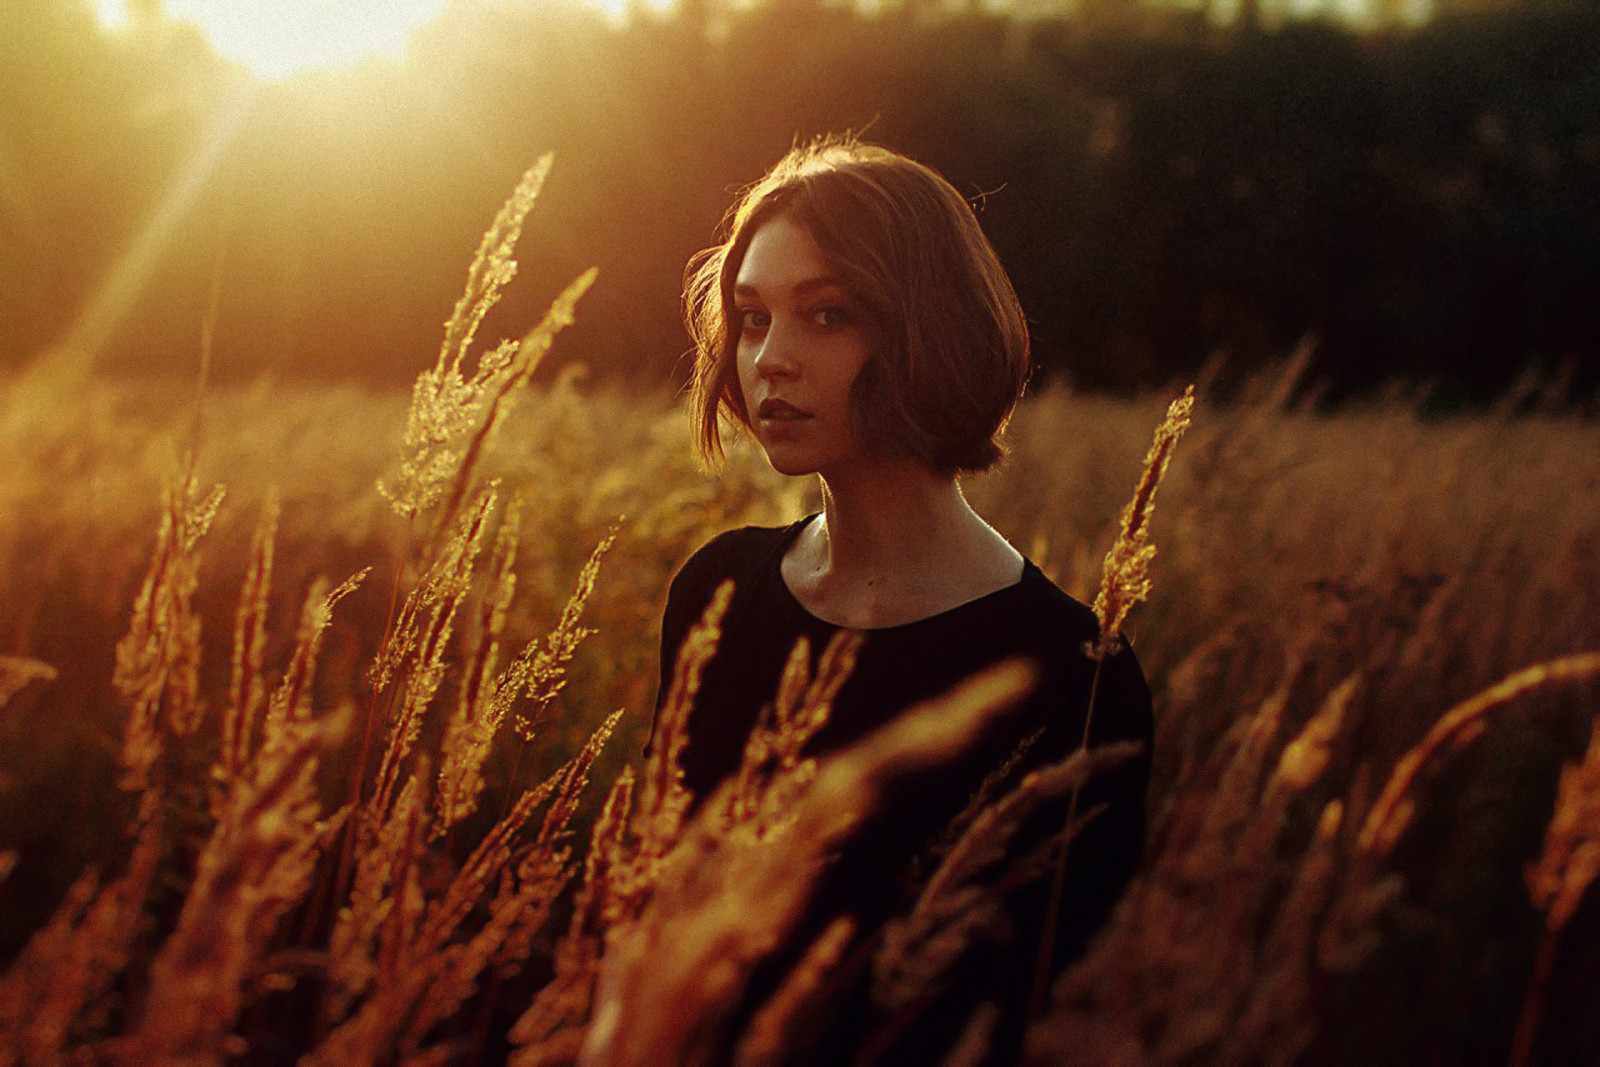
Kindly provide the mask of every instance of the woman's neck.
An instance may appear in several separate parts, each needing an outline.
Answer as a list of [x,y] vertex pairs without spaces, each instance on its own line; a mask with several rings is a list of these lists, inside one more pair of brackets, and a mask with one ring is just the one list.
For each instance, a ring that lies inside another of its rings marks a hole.
[[823,518],[807,526],[784,560],[784,576],[794,594],[813,613],[840,624],[863,627],[893,625],[939,612],[1017,581],[1023,558],[969,506],[953,476],[940,476],[919,463],[877,463],[869,470],[823,477]]
[[982,524],[965,499],[954,477],[942,477],[918,463],[881,464],[871,471],[850,477],[822,477],[823,521],[814,532],[822,537],[823,561],[835,575],[867,578],[908,568],[943,555],[952,541],[965,540],[972,524]]

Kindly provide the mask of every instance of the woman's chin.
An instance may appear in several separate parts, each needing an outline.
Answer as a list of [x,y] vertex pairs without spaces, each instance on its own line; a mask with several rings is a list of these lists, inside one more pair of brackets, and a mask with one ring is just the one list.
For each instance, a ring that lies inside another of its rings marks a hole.
[[766,449],[765,453],[769,463],[777,473],[792,477],[803,476],[817,473],[819,468],[814,462],[808,462],[805,457],[784,449]]

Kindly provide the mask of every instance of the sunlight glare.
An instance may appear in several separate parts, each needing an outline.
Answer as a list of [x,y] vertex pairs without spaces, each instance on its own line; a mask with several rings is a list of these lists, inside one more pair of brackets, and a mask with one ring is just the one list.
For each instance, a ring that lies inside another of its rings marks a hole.
[[[373,56],[402,59],[412,32],[441,15],[450,0],[166,0],[161,9],[166,21],[191,23],[201,30],[218,54],[271,81],[312,71],[344,69]],[[128,0],[95,0],[98,21],[109,30],[129,24]]]
[[119,31],[126,29],[130,25],[131,16],[125,0],[94,0],[94,11],[99,25],[106,30]]
[[172,244],[180,226],[214,172],[221,157],[239,129],[250,105],[250,92],[242,90],[224,100],[197,141],[194,152],[174,176],[174,180],[123,255],[115,261],[59,346],[90,364],[113,337],[118,326],[139,297],[153,270]]

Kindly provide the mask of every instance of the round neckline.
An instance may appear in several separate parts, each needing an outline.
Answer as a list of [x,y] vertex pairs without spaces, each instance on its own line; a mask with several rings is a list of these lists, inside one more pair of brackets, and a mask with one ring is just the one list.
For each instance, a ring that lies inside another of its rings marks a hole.
[[849,629],[866,634],[883,634],[906,630],[948,618],[956,613],[966,611],[1000,596],[1017,590],[1027,583],[1034,572],[1042,573],[1024,553],[1022,573],[1017,581],[933,614],[898,624],[874,627],[849,627],[820,617],[805,606],[789,586],[782,573],[782,559],[788,548],[810,522],[820,516],[821,512],[813,512],[792,524],[777,543],[770,560],[774,578],[783,595],[796,612],[813,623],[835,629]]

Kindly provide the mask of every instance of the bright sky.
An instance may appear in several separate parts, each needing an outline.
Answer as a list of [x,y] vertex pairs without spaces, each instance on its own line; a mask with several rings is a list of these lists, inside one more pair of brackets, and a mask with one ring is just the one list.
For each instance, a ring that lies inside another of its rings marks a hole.
[[[166,19],[198,25],[220,55],[267,79],[279,79],[314,70],[333,70],[348,67],[374,56],[401,59],[413,31],[441,15],[450,0],[167,0],[162,6]],[[124,0],[94,0],[99,21],[110,29],[125,25],[129,18]]]
[[[420,27],[440,16],[452,0],[165,0],[161,6],[167,20],[196,24],[220,55],[265,79],[276,80],[311,71],[346,69],[374,56],[402,60],[410,37]],[[1378,0],[1262,0],[1262,7],[1281,17],[1304,18],[1326,13],[1349,25],[1369,25],[1378,13]],[[1389,9],[1404,23],[1420,24],[1430,17],[1434,0],[1400,0]],[[93,0],[101,24],[116,29],[128,23],[127,0]],[[1218,22],[1229,22],[1237,13],[1241,0],[1171,0],[1181,7],[1195,1],[1207,5]],[[619,18],[628,0],[590,0],[614,18]],[[645,6],[661,9],[672,0],[643,0]],[[857,0],[857,6],[867,9],[882,5],[880,0]],[[1029,3],[1007,0],[1010,6],[1025,10]]]

